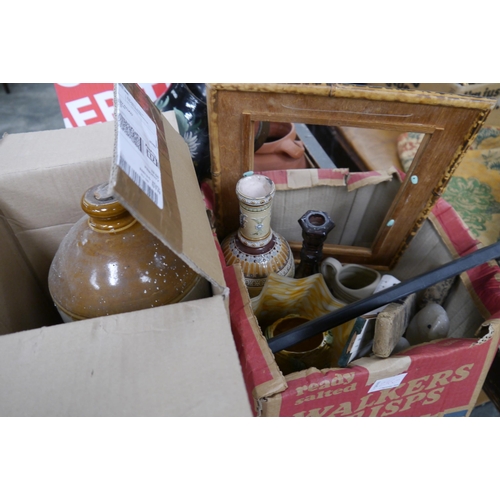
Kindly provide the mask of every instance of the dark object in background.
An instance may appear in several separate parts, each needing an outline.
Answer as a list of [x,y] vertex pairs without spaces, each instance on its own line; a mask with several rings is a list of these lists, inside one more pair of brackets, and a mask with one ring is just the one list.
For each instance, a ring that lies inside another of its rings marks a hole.
[[210,151],[205,84],[201,83],[173,83],[168,89],[155,103],[158,109],[163,112],[173,110],[175,113],[180,134],[188,145],[199,182],[206,178],[210,177]]
[[[204,179],[211,177],[210,147],[206,98],[206,83],[173,83],[161,97],[154,103],[160,111],[175,111],[179,132],[188,145],[199,183]],[[270,124],[266,122],[255,122],[255,129],[254,150],[259,149],[265,142],[270,132]]]
[[500,351],[497,351],[496,355],[493,361],[484,383],[483,388],[484,391],[490,399],[498,411],[500,411]]

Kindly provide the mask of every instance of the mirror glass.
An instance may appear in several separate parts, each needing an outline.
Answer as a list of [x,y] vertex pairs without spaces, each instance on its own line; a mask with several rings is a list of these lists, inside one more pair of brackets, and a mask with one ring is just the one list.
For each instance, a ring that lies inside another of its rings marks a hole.
[[[345,127],[298,123],[266,122],[253,122],[254,150],[251,166],[255,172],[267,172],[277,170],[304,169],[347,169],[352,180],[352,174],[362,172],[378,172],[385,175],[384,182],[368,181],[356,189],[338,190],[333,198],[328,187],[319,187],[307,193],[291,190],[277,191],[276,196],[286,197],[286,201],[278,205],[287,207],[287,213],[272,212],[272,227],[289,241],[301,242],[302,236],[297,221],[303,214],[294,212],[294,207],[304,206],[303,196],[311,196],[307,203],[310,209],[326,211],[340,230],[330,232],[325,244],[371,248],[401,185],[401,178],[395,171],[411,175],[412,161],[421,152],[424,135],[419,133],[356,127]],[[395,173],[387,174],[391,166]],[[301,203],[293,202],[300,197]]]

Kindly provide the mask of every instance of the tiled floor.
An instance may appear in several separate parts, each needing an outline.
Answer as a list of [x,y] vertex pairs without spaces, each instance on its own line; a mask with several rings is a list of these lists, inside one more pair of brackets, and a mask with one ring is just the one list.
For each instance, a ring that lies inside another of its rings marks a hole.
[[53,83],[34,84],[30,83],[8,83],[9,93],[2,87],[0,89],[0,138],[5,132],[9,133],[28,132],[64,128],[64,124],[57,97]]
[[[29,132],[65,128],[54,86],[50,83],[9,83],[9,94],[4,88],[0,88],[0,138],[5,133],[12,133]],[[471,416],[476,417],[500,417],[500,413],[490,401],[475,408]]]

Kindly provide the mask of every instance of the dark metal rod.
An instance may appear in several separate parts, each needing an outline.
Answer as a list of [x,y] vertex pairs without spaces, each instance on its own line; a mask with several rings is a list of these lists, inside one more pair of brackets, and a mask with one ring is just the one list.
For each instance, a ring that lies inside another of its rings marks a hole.
[[486,262],[500,257],[500,241],[496,243],[475,251],[441,266],[429,272],[420,275],[381,291],[366,298],[345,306],[333,312],[310,321],[268,340],[269,345],[273,353],[289,348],[297,343],[310,338],[318,334],[338,326],[380,307],[403,298],[411,294],[427,288],[437,283],[455,276]]

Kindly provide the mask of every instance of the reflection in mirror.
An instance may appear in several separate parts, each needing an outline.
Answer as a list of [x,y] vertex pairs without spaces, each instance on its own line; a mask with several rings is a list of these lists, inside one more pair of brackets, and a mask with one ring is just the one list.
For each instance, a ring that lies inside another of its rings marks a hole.
[[[413,159],[416,155],[421,144],[424,134],[413,132],[406,132],[365,128],[337,126],[330,128],[333,139],[333,154],[339,163],[344,163],[349,166],[349,170],[370,171],[382,171],[392,166],[404,172],[408,172]],[[329,127],[318,127],[322,129]],[[318,133],[325,133],[318,130]]]
[[355,127],[317,125],[313,124],[270,122],[254,122],[254,153],[253,167],[255,171],[280,170],[303,168],[347,168],[350,172],[377,171],[385,171],[392,166],[404,172],[408,172],[424,136],[420,133]]
[[[326,184],[307,191],[299,190],[278,190],[276,196],[284,198],[276,204],[272,217],[272,227],[290,242],[301,242],[301,231],[297,221],[302,214],[303,207],[327,212],[335,222],[337,229],[330,232],[325,243],[329,245],[351,246],[371,249],[401,186],[401,179],[397,172],[408,172],[424,136],[417,133],[354,127],[335,127],[297,123],[255,122],[255,142],[260,141],[261,145],[256,150],[253,157],[253,167],[255,171],[268,172],[283,170],[311,168],[318,169],[348,169],[350,176],[348,189],[333,190]],[[354,185],[355,173],[377,171],[381,176],[367,177],[358,185]],[[257,130],[264,130],[266,135],[258,137]],[[280,213],[279,207],[288,207]]]
[[[259,122],[266,134],[261,146],[255,151],[254,158],[254,171],[260,171],[298,169],[311,167],[306,160],[304,144],[300,137],[297,135],[296,125],[292,123],[272,122]],[[255,143],[262,141],[262,138],[257,135]]]

